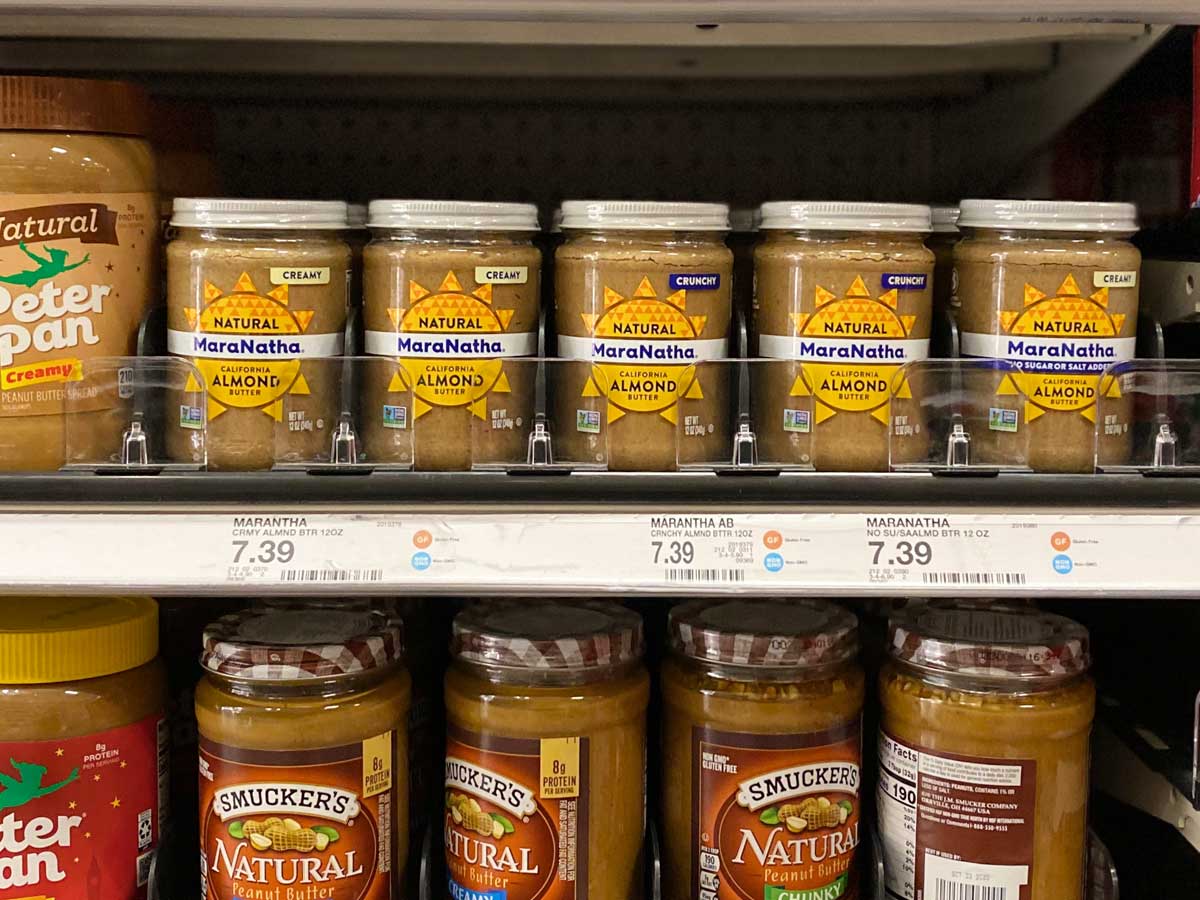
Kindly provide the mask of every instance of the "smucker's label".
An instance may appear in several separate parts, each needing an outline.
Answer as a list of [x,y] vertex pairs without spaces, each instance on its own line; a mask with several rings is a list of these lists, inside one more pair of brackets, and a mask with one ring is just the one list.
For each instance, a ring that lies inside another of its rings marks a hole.
[[[505,367],[505,358],[529,356],[537,352],[536,332],[508,332],[516,310],[497,306],[492,280],[469,288],[463,283],[468,275],[450,270],[434,290],[412,279],[408,284],[408,306],[387,308],[395,331],[366,331],[365,344],[367,354],[395,357],[399,363],[387,389],[393,394],[413,396],[414,418],[418,419],[436,407],[466,407],[476,418],[487,420],[489,395],[512,393]],[[499,276],[510,270],[489,270],[497,284],[524,283],[526,279],[503,279]]]
[[[911,338],[918,316],[898,313],[900,290],[927,290],[926,275],[884,274],[884,290],[874,297],[862,276],[857,276],[843,296],[817,285],[814,312],[791,312],[792,333],[787,335],[763,334],[759,336],[759,353],[768,358],[796,360],[803,364],[788,393],[792,397],[814,398],[814,418],[817,425],[840,413],[866,413],[886,427],[889,423],[891,398],[908,399],[913,395],[906,380],[898,377],[901,365],[928,357],[929,338]],[[896,280],[921,278],[919,288],[911,280],[900,286]]]
[[717,278],[717,284],[700,288],[679,288],[660,299],[649,277],[643,277],[633,295],[628,298],[605,286],[603,312],[581,314],[589,337],[558,335],[560,355],[567,359],[590,360],[594,363],[581,395],[588,398],[603,397],[607,399],[607,421],[611,423],[630,413],[651,413],[676,424],[678,398],[704,399],[704,392],[696,370],[697,363],[726,357],[727,341],[725,337],[706,337],[707,316],[687,313],[687,296],[690,290],[715,290],[719,284],[719,275],[686,275],[690,279]]
[[885,866],[887,895],[900,900],[960,900],[1030,900],[1035,841],[1036,760],[983,758],[933,752],[908,744],[881,730],[879,737],[880,772],[877,787],[877,807]]
[[113,898],[146,899],[150,866],[159,841],[167,804],[168,730],[164,717],[153,716],[131,725],[81,737],[35,742],[0,742],[0,811],[0,896],[38,900],[109,900]]
[[285,395],[308,395],[311,391],[300,367],[303,359],[336,357],[343,352],[343,333],[308,334],[315,311],[294,307],[288,283],[280,284],[262,294],[249,273],[243,272],[233,285],[221,285],[205,280],[201,308],[184,308],[190,331],[168,330],[168,348],[171,353],[192,359],[204,378],[204,388],[190,375],[184,390],[195,393],[207,389],[209,422],[230,409],[258,409],[278,422],[283,420]]
[[505,738],[466,732],[450,726],[445,765],[444,837],[449,895],[454,900],[569,900],[583,900],[587,897],[588,797],[588,738],[572,737],[532,740]]
[[395,736],[390,730],[360,743],[311,751],[261,751],[225,746],[200,737],[201,897],[205,900],[239,900],[250,897],[291,898],[332,898],[336,900],[387,900],[392,897],[393,809],[393,777],[407,777],[404,772],[395,773]]
[[962,355],[1008,361],[1015,369],[1004,376],[997,389],[996,397],[1022,403],[1025,422],[1033,421],[1047,412],[1076,413],[1094,423],[1097,392],[1103,390],[1108,397],[1120,397],[1118,380],[1098,377],[1111,366],[1134,357],[1136,340],[1132,324],[1124,314],[1109,312],[1109,286],[1099,287],[1086,295],[1080,286],[1080,280],[1070,273],[1050,294],[1026,282],[1021,310],[1005,310],[1000,313],[1000,334],[962,333],[961,338]]
[[859,721],[828,732],[775,735],[724,732],[702,727],[693,728],[692,755],[694,794],[692,874],[691,897],[717,900],[836,900],[854,890],[853,857],[860,838],[861,733]]
[[74,195],[11,195],[0,197],[0,417],[63,413],[67,398],[73,411],[99,410],[115,405],[117,398],[111,387],[84,383],[87,360],[132,354],[133,339],[150,298],[157,227],[154,195],[137,193],[90,195],[82,202]]

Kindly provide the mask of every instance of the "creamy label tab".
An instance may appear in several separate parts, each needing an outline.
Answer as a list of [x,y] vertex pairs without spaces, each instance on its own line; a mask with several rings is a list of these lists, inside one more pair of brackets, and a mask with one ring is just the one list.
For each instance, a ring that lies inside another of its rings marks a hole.
[[512,266],[508,267],[492,266],[481,266],[475,268],[475,283],[480,284],[525,284],[528,280],[528,266]]
[[324,285],[330,282],[330,267],[303,268],[283,267],[271,267],[270,272],[270,282],[275,285]]
[[1099,288],[1132,288],[1137,286],[1137,271],[1095,271],[1093,275],[1093,286]]

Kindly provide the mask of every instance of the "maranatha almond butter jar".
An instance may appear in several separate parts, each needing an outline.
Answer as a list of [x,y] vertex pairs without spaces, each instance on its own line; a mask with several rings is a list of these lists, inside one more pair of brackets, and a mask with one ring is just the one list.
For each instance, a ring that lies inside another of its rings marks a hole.
[[391,900],[401,897],[409,842],[408,716],[411,700],[411,679],[403,664],[401,621],[384,611],[303,607],[264,607],[217,619],[205,632],[202,660],[205,676],[195,691],[195,706],[199,737],[200,830],[202,873],[200,896],[212,900],[247,898],[353,898]]
[[206,444],[208,468],[235,470],[269,469],[276,462],[301,463],[328,458],[340,397],[340,368],[329,360],[342,354],[349,299],[351,251],[346,241],[347,204],[337,201],[315,201],[178,198],[171,223],[178,233],[167,249],[168,281],[168,346],[171,353],[193,361],[204,383],[192,382],[176,395],[166,423],[169,455],[176,461],[201,461]]
[[[117,452],[126,422],[116,383],[83,382],[89,360],[133,355],[139,326],[155,295],[158,225],[154,155],[145,138],[147,105],[141,89],[125,83],[59,78],[0,76],[0,309],[0,470],[56,470],[67,460],[95,463]],[[70,403],[70,448],[66,448],[64,407]]]
[[626,471],[675,470],[677,463],[725,461],[730,440],[729,371],[718,364],[707,368],[696,364],[727,357],[731,321],[733,253],[723,242],[729,227],[729,209],[725,204],[623,201],[566,201],[562,206],[565,241],[555,253],[555,319],[559,356],[574,362],[551,368],[556,449],[564,460]]

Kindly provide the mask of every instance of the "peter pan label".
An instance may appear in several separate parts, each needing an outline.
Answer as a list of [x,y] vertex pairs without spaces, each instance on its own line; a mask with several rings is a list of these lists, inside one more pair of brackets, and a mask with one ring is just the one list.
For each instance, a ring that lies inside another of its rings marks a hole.
[[814,398],[814,416],[816,426],[840,413],[864,413],[885,426],[889,423],[891,398],[911,398],[911,388],[899,374],[901,365],[928,357],[929,339],[911,337],[918,316],[899,313],[900,290],[927,290],[928,278],[922,273],[884,274],[884,291],[875,297],[859,275],[842,296],[821,286],[815,287],[814,312],[791,312],[791,335],[762,334],[759,338],[760,354],[769,358],[797,360],[803,363],[789,391],[789,397]]
[[[1074,412],[1094,422],[1095,406],[1098,391],[1104,390],[1109,397],[1120,397],[1118,380],[1098,377],[1111,366],[1134,357],[1136,338],[1132,333],[1133,325],[1124,314],[1109,312],[1109,286],[1102,286],[1086,296],[1073,275],[1068,275],[1051,295],[1030,284],[1024,284],[1022,309],[1000,311],[1000,334],[965,332],[960,336],[963,356],[990,358],[1013,363],[1013,370],[1006,373],[997,388],[996,397],[1023,401],[1024,421],[1033,421],[1047,412]],[[1094,273],[1097,276],[1128,273]]]
[[0,896],[35,900],[108,900],[112,898],[146,898],[150,865],[159,841],[167,800],[167,727],[164,719],[154,715],[133,725],[81,737],[50,741],[0,743]]
[[475,267],[475,283],[480,284],[525,284],[528,280],[528,267],[520,266],[516,267]]
[[395,744],[395,732],[387,731],[358,743],[309,751],[263,751],[240,749],[200,738],[201,896],[207,900],[241,900],[245,898],[344,898],[348,900],[385,900],[392,897],[394,787],[392,769]]
[[692,757],[694,793],[692,874],[691,897],[713,900],[836,900],[853,889],[853,854],[859,842],[861,767],[861,727],[858,722],[825,732],[768,735],[717,731],[701,727],[694,728]]
[[285,395],[309,395],[310,388],[301,370],[302,359],[335,357],[343,352],[344,340],[342,333],[308,333],[315,311],[297,307],[291,297],[289,284],[281,284],[261,294],[251,275],[246,271],[230,286],[204,281],[200,308],[191,305],[183,309],[190,331],[168,330],[168,352],[192,359],[204,378],[203,387],[190,376],[184,390],[191,392],[207,390],[209,422],[230,409],[257,409],[281,422]]
[[1036,802],[1036,760],[981,758],[926,751],[881,731],[879,737],[880,772],[877,787],[877,805],[884,860],[886,894],[900,900],[939,900],[965,898],[973,900],[1031,900],[1031,874],[1034,863],[1034,817]]
[[[672,273],[667,280],[673,292],[661,299],[649,277],[643,277],[631,298],[605,286],[603,312],[581,314],[588,336],[558,335],[560,357],[594,361],[581,395],[588,398],[604,397],[607,402],[607,422],[613,422],[630,413],[651,413],[675,424],[679,398],[704,399],[704,394],[695,363],[726,357],[727,341],[724,336],[708,337],[708,317],[687,312],[688,292],[697,288],[675,288],[673,279],[708,279],[717,275]],[[715,290],[720,284],[701,289]]]
[[533,900],[583,900],[587,895],[588,798],[588,738],[566,737],[531,740],[504,738],[468,732],[453,726],[448,730],[443,828],[449,896],[455,900],[478,900],[482,898]]
[[[489,396],[512,393],[504,359],[536,354],[537,334],[532,332],[510,332],[516,310],[501,306],[492,283],[474,280],[475,288],[462,283],[469,275],[448,271],[434,290],[413,279],[407,283],[407,305],[387,308],[394,331],[367,330],[365,340],[367,354],[395,357],[398,364],[388,386],[389,393],[412,396],[414,419],[419,419],[435,407],[467,409],[476,419],[489,420]],[[497,283],[525,284],[525,280],[506,282],[497,278]],[[501,269],[487,269],[495,274]]]
[[272,285],[324,285],[330,283],[330,267],[302,268],[271,267],[270,272],[270,280]]
[[137,327],[150,297],[157,224],[152,194],[111,194],[93,196],[82,202],[59,203],[60,195],[10,195],[0,198],[0,417],[60,414],[68,407],[73,411],[90,411],[113,407],[120,398],[115,384],[86,382],[86,364],[92,358],[131,355]]

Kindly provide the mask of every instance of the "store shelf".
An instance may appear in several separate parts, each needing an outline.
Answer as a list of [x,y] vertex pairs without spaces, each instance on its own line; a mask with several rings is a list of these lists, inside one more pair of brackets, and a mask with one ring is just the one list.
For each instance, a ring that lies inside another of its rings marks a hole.
[[800,475],[762,476],[577,474],[566,476],[404,473],[349,476],[272,473],[253,475],[194,473],[152,476],[88,475],[18,476],[0,479],[0,541],[6,553],[4,593],[133,589],[169,593],[239,594],[344,592],[405,593],[689,594],[727,592],[800,595],[1161,596],[1195,594],[1195,582],[1176,565],[1181,548],[1200,543],[1200,479],[1099,476],[938,477],[927,475]]

